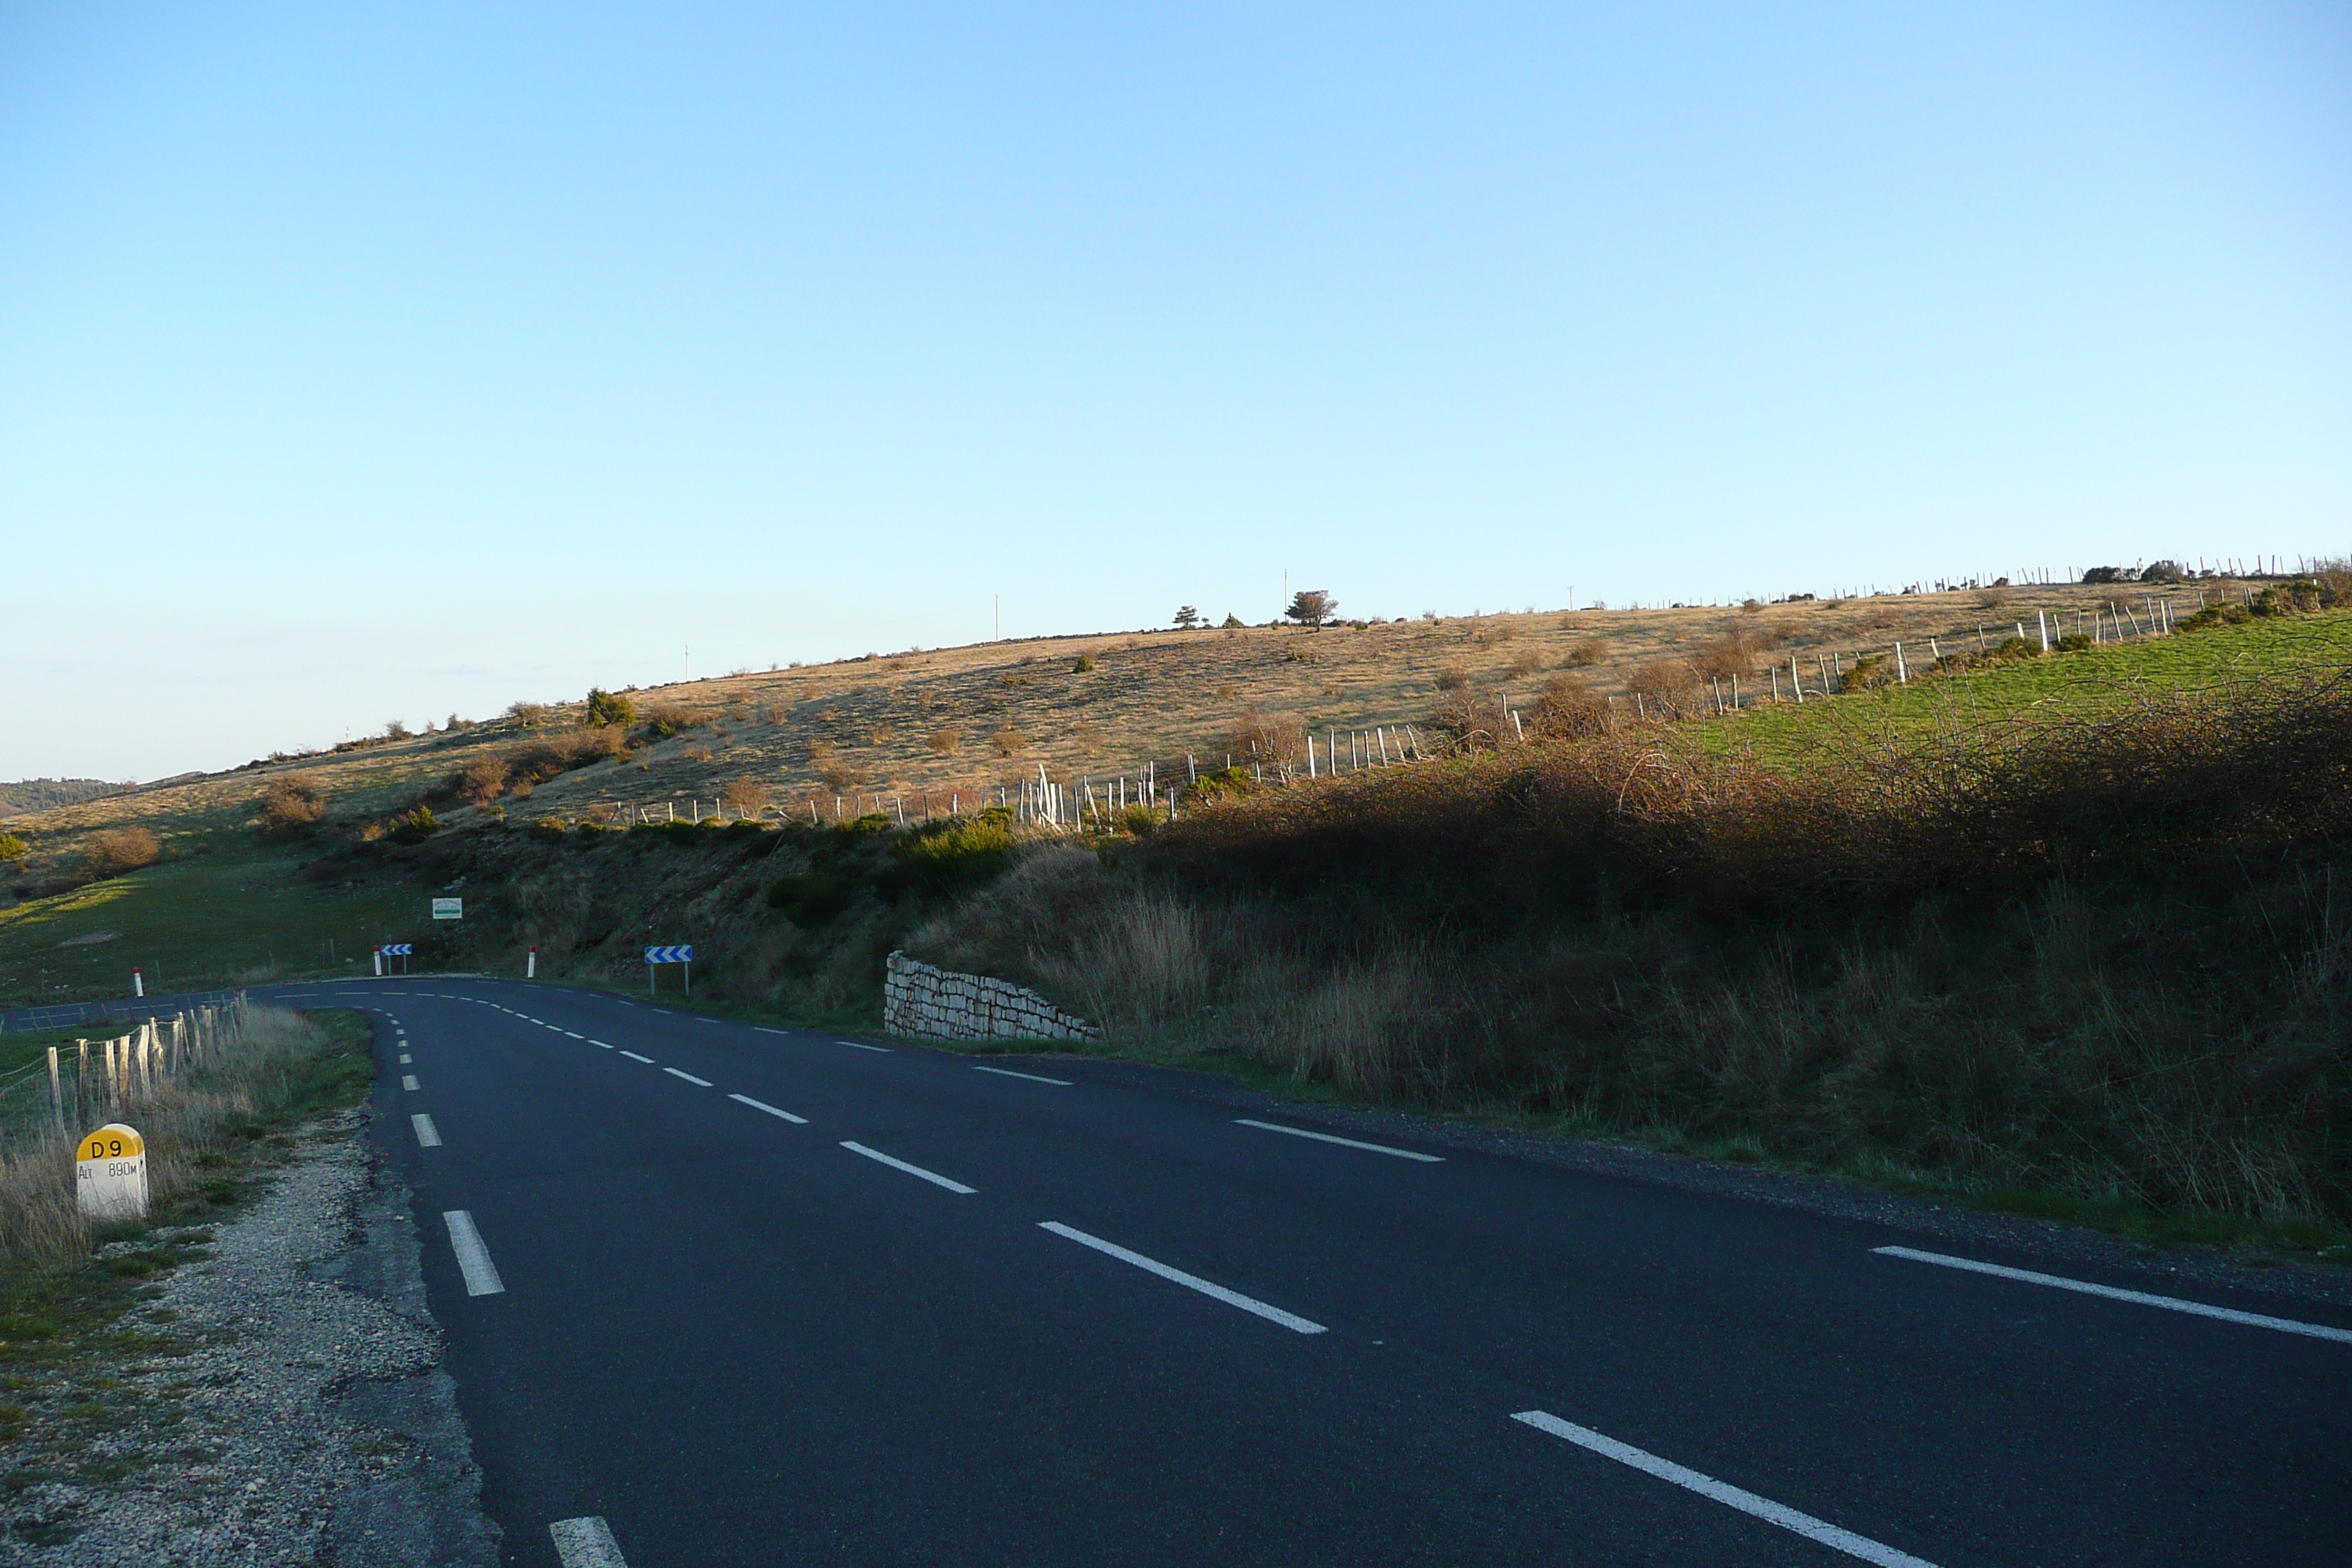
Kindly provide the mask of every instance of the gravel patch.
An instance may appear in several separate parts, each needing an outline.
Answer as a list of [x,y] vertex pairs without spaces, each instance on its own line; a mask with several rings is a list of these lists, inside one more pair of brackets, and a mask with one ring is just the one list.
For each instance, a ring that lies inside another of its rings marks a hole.
[[211,1256],[162,1276],[159,1292],[122,1324],[169,1337],[177,1351],[110,1369],[121,1384],[103,1397],[125,1415],[94,1438],[84,1462],[114,1455],[136,1468],[117,1483],[50,1479],[26,1489],[12,1507],[16,1522],[74,1531],[59,1545],[0,1544],[6,1561],[53,1568],[112,1568],[118,1564],[334,1565],[350,1568],[431,1563],[490,1568],[499,1535],[479,1508],[479,1478],[443,1362],[442,1338],[425,1305],[407,1191],[384,1177],[355,1135],[367,1118],[362,1110],[316,1128],[249,1211],[216,1226]]

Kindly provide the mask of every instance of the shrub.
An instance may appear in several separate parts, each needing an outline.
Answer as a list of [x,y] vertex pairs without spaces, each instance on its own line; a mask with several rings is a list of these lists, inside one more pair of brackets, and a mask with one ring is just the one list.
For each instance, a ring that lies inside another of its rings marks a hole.
[[1430,715],[1431,727],[1441,732],[1454,750],[1464,751],[1487,750],[1498,746],[1514,736],[1508,714],[1498,696],[1459,689],[1444,695]]
[[265,832],[277,836],[289,836],[310,831],[325,816],[326,797],[322,783],[313,774],[291,773],[274,778],[264,793],[262,806]]
[[2094,646],[2093,638],[2086,634],[2076,633],[2062,635],[2053,645],[2053,650],[2066,652],[2086,651]]
[[1564,668],[1589,668],[1605,663],[1609,657],[1609,646],[1598,639],[1586,639],[1571,646],[1563,658],[1562,662]]
[[1260,765],[1287,770],[1303,763],[1305,741],[1304,721],[1297,713],[1286,712],[1268,714],[1254,709],[1242,714],[1226,739],[1226,750],[1237,756],[1245,756]]
[[506,791],[510,766],[505,757],[485,756],[472,759],[458,770],[452,782],[455,793],[461,801],[473,805],[485,805]]
[[926,824],[898,837],[891,847],[914,873],[917,885],[925,892],[938,897],[992,878],[1001,868],[1013,844],[1006,811],[993,809],[971,818]]
[[1096,667],[1095,662],[1089,655],[1081,654],[1073,661],[1072,669],[1074,673],[1091,672]]
[[740,816],[753,816],[771,804],[773,793],[767,784],[747,775],[738,777],[727,783],[721,793],[721,799],[727,807]]
[[1009,758],[1016,754],[1030,743],[1028,736],[1007,725],[990,735],[990,743],[1000,757]]
[[26,841],[12,834],[0,832],[0,862],[8,862],[20,859],[28,853],[29,847]]
[[597,727],[618,726],[625,729],[635,721],[635,714],[634,704],[625,697],[611,693],[599,689],[591,689],[586,700],[586,721],[590,725]]
[[161,846],[154,834],[141,826],[95,832],[89,838],[84,855],[92,876],[102,878],[114,876],[157,863],[162,858]]
[[1531,731],[1545,739],[1570,739],[1597,734],[1606,728],[1607,710],[1605,703],[1582,680],[1569,675],[1555,675],[1547,684],[1524,716]]
[[551,711],[547,705],[519,700],[507,709],[506,717],[514,720],[525,730],[539,728],[548,721]]
[[2204,608],[2179,621],[2177,629],[2183,631],[2200,630],[2221,625],[2242,625],[2252,619],[2253,612],[2244,604],[2234,602],[2222,602]]
[[1727,679],[1735,676],[1748,676],[1754,673],[1756,658],[1769,641],[1758,627],[1738,626],[1700,650],[1692,662],[1696,675],[1708,679]]
[[440,826],[435,814],[428,805],[420,805],[395,819],[389,835],[394,842],[408,845],[421,844],[439,831]]
[[1641,699],[1640,710],[1649,718],[1675,717],[1696,710],[1695,700],[1699,685],[1698,674],[1687,661],[1673,658],[1657,658],[1646,661],[1626,673],[1627,689]]
[[927,738],[926,744],[932,752],[944,756],[955,754],[962,743],[962,737],[960,731],[950,729],[942,729],[932,733]]
[[1538,672],[1543,667],[1540,656],[1533,649],[1520,651],[1508,667],[1508,673],[1515,678],[1523,678]]
[[1442,693],[1458,692],[1467,687],[1469,678],[1467,672],[1459,665],[1450,664],[1440,668],[1434,679],[1435,689]]
[[1243,629],[1244,625],[1238,616],[1229,612],[1221,624],[1221,628],[1227,630],[1236,630]]
[[2182,583],[2188,574],[2180,564],[2169,560],[2160,559],[2143,567],[2138,574],[2138,581],[2144,584],[2169,584]]

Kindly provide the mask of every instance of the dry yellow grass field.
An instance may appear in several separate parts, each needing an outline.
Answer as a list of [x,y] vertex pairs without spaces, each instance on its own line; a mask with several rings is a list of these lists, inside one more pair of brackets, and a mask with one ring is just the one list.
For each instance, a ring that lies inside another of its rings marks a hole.
[[[708,813],[740,780],[783,810],[874,809],[877,798],[943,810],[1045,770],[1064,783],[1130,772],[1148,760],[1178,767],[1188,753],[1221,765],[1237,731],[1255,719],[1294,731],[1426,724],[1443,677],[1454,672],[1473,688],[1530,698],[1553,673],[1570,668],[1602,696],[1625,696],[1628,676],[1653,658],[1693,657],[1738,629],[1781,659],[1797,653],[1810,676],[1816,655],[1885,652],[1897,639],[1924,652],[1927,642],[2035,632],[2037,611],[2071,632],[2098,607],[2121,603],[2146,622],[2146,589],[2034,585],[1733,607],[1528,612],[1304,628],[1282,626],[1108,633],[910,651],[630,690],[638,717],[671,716],[678,734],[476,805],[436,807],[455,826],[479,811],[577,817],[613,807]],[[271,782],[296,773],[317,780],[336,824],[404,811],[475,761],[516,759],[584,723],[584,700],[470,726],[184,779],[10,820],[35,850],[16,879],[75,859],[94,832],[138,825],[157,833],[167,853],[257,823]],[[2195,607],[2199,587],[2171,588],[2180,611]],[[2238,595],[2243,584],[2207,584],[2203,594]],[[1770,694],[1759,672],[1748,695]]]

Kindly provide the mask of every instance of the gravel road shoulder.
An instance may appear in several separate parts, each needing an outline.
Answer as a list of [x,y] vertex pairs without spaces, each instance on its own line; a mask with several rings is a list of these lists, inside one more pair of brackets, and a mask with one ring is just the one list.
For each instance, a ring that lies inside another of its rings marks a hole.
[[[122,1414],[98,1432],[76,1477],[40,1480],[14,1500],[18,1533],[0,1552],[37,1568],[102,1568],[119,1563],[488,1567],[497,1562],[499,1533],[479,1508],[480,1479],[443,1362],[443,1339],[426,1306],[408,1194],[370,1158],[361,1137],[367,1113],[360,1110],[312,1127],[251,1208],[214,1226],[210,1256],[172,1270],[134,1316],[173,1347],[111,1369],[105,1403]],[[27,1543],[26,1521],[37,1534],[71,1536],[52,1546]],[[99,1481],[110,1448],[126,1477]]]

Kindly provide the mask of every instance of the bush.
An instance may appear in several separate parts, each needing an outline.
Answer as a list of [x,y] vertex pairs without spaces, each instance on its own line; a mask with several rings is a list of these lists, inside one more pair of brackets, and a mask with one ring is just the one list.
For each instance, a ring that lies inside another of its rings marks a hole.
[[1434,678],[1434,684],[1437,690],[1443,693],[1449,693],[1462,690],[1467,686],[1469,679],[1467,672],[1461,666],[1450,664],[1440,668]]
[[597,727],[617,726],[625,729],[635,721],[635,714],[634,704],[625,697],[607,692],[600,689],[591,689],[586,700],[586,720],[590,725]]
[[2095,646],[2093,638],[2086,634],[2076,633],[2061,636],[2053,645],[2054,651],[2070,652],[2086,651]]
[[290,773],[273,779],[264,793],[262,805],[264,831],[273,836],[288,837],[311,831],[325,815],[326,798],[323,784],[313,774]]
[[2225,601],[2204,608],[2179,621],[2176,629],[2182,631],[2200,630],[2218,626],[2244,624],[2253,618],[2253,613],[2246,605],[2232,601]]
[[1028,736],[1008,726],[996,731],[990,737],[990,744],[1000,757],[1009,758],[1016,754],[1030,743]]
[[960,731],[950,729],[942,729],[932,733],[927,738],[926,744],[932,752],[944,756],[951,755],[959,750],[962,742],[962,737]]
[[436,815],[428,805],[421,805],[395,818],[388,836],[396,843],[410,845],[421,844],[439,831],[440,825]]
[[142,827],[130,827],[92,833],[84,854],[89,870],[96,878],[111,877],[157,863],[162,858],[161,845],[153,833]]
[[726,784],[720,797],[729,809],[740,816],[753,816],[769,805],[772,799],[772,790],[765,783],[748,776],[740,776]]
[[0,862],[9,862],[20,859],[28,852],[29,847],[26,841],[12,834],[0,832]]
[[914,872],[919,888],[934,896],[943,896],[958,888],[990,879],[1000,870],[1014,842],[1008,825],[1009,812],[994,809],[977,817],[924,824],[893,841],[892,849]]
[[1687,661],[1672,658],[1659,658],[1645,661],[1627,673],[1625,679],[1628,689],[1642,700],[1637,711],[1651,719],[1677,717],[1697,710],[1696,700],[1699,687],[1698,674]]
[[1095,662],[1089,655],[1081,654],[1073,661],[1072,669],[1074,673],[1091,672],[1096,667]]
[[1547,683],[1536,700],[1523,715],[1532,733],[1546,739],[1574,739],[1598,734],[1607,727],[1607,705],[1582,680],[1569,675],[1556,675]]
[[1609,646],[1598,639],[1586,639],[1570,647],[1561,661],[1565,668],[1589,668],[1605,663],[1609,657]]
[[473,758],[457,771],[451,782],[454,794],[464,803],[478,806],[486,805],[505,792],[509,782],[509,763],[506,758],[493,756]]
[[2139,578],[2137,570],[2130,567],[2110,565],[2094,567],[2085,571],[2081,580],[2085,584],[2116,584],[2135,582]]

